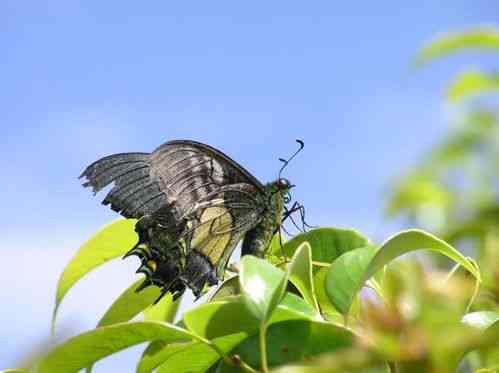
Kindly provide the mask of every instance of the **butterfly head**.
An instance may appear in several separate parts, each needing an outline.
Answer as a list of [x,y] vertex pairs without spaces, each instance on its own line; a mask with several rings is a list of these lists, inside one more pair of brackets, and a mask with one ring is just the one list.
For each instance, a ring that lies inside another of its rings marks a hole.
[[275,181],[271,184],[272,188],[274,191],[274,193],[279,193],[282,197],[284,201],[287,205],[291,200],[290,189],[294,187],[296,185],[291,184],[289,180],[285,178],[280,177]]

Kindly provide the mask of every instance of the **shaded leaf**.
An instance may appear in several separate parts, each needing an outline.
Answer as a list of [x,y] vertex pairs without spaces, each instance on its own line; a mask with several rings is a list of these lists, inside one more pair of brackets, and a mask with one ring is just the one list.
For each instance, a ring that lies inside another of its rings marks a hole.
[[216,290],[210,298],[210,301],[217,301],[230,296],[239,295],[240,293],[239,276],[233,276],[222,283]]
[[311,248],[312,260],[319,262],[330,263],[342,254],[356,248],[365,246],[370,242],[367,238],[357,231],[353,229],[328,227],[326,228],[319,228],[313,229],[305,233],[300,234],[287,241],[283,247],[283,254],[291,258],[299,246],[304,242],[308,242]]
[[297,249],[291,261],[288,266],[289,275],[289,279],[302,295],[308,303],[317,309],[319,309],[315,294],[314,284],[312,276],[311,248],[308,242],[303,242]]
[[[307,360],[322,353],[334,351],[353,346],[353,334],[346,329],[328,323],[302,320],[293,320],[278,323],[269,327],[267,334],[268,358],[269,366],[276,366],[290,362]],[[258,336],[253,336],[242,342],[233,352],[239,356],[244,361],[252,367],[259,369],[261,361],[259,354],[259,345]],[[219,370],[221,372],[235,372],[238,370],[223,363]]]

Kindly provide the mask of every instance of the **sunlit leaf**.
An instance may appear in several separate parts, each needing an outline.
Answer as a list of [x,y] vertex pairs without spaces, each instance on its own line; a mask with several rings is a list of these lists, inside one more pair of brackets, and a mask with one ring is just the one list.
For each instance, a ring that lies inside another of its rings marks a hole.
[[390,238],[378,248],[370,247],[362,248],[346,253],[336,260],[329,268],[326,278],[326,292],[329,298],[338,310],[344,314],[348,313],[354,297],[366,281],[376,272],[399,256],[415,250],[430,250],[445,255],[461,265],[480,281],[481,277],[476,267],[459,252],[444,241],[426,232],[419,230],[408,230],[398,233]]
[[81,247],[65,268],[58,281],[57,288],[55,306],[53,313],[52,328],[54,329],[58,309],[62,300],[72,286],[85,275],[97,267],[114,258],[124,255],[137,241],[137,236],[134,230],[135,220],[131,219],[119,219],[105,226],[86,242]]
[[451,101],[458,101],[473,95],[486,93],[499,90],[499,73],[486,73],[476,70],[468,70],[461,73],[450,85],[447,89],[447,98]]
[[187,331],[170,324],[150,321],[144,321],[140,322],[131,322],[99,328],[93,330],[76,336],[57,346],[42,359],[39,364],[38,373],[75,373],[93,364],[97,361],[116,352],[120,351],[131,346],[150,341],[160,340],[170,342],[184,341],[192,339],[192,335]]
[[242,299],[252,314],[262,321],[266,321],[280,301],[284,293],[287,282],[287,274],[266,261],[250,255],[242,257],[239,279],[241,288]]
[[423,64],[434,59],[439,58],[466,49],[499,49],[499,31],[494,27],[478,27],[472,29],[460,32],[455,32],[443,34],[437,37],[428,43],[420,50],[415,59],[415,63],[419,64]]
[[180,297],[173,302],[172,293],[168,293],[156,304],[151,304],[143,310],[145,320],[158,321],[173,322],[175,318],[181,301],[183,297]]
[[133,284],[120,295],[102,317],[97,326],[100,327],[122,322],[128,321],[137,315],[154,302],[155,299],[159,296],[160,290],[156,287],[150,287],[145,289],[139,293],[134,292],[144,280],[142,279]]

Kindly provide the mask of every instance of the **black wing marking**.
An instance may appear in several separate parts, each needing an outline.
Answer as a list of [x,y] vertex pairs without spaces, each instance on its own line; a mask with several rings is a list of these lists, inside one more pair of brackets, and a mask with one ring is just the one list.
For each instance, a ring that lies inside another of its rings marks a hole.
[[148,214],[152,214],[162,209],[168,208],[171,213],[171,220],[178,222],[195,208],[196,203],[210,195],[215,196],[217,191],[224,186],[239,183],[245,183],[254,187],[256,193],[263,193],[263,187],[261,183],[240,165],[221,152],[205,144],[187,140],[178,140],[165,143],[151,153],[123,153],[105,157],[90,165],[80,176],[88,179],[83,185],[92,187],[95,193],[113,182],[113,187],[104,199],[103,204],[107,205],[127,218],[140,218]]

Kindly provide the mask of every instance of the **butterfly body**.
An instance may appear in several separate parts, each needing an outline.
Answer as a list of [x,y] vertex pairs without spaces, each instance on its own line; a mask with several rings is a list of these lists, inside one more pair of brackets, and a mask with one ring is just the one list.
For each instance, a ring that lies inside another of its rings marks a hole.
[[197,297],[201,294],[206,285],[211,286],[223,277],[227,263],[238,242],[243,240],[242,255],[251,254],[263,257],[273,235],[281,224],[286,194],[291,186],[284,178],[264,185],[237,163],[221,152],[205,144],[187,140],[178,140],[165,143],[151,153],[123,153],[105,157],[90,165],[81,175],[88,180],[83,186],[91,186],[96,193],[111,182],[113,187],[102,202],[127,218],[139,219],[135,227],[140,239],[127,255],[136,255],[142,260],[138,272],[145,273],[146,279],[141,288],[151,285],[162,287],[162,294],[170,292],[176,297],[183,293],[186,287],[190,287]]

